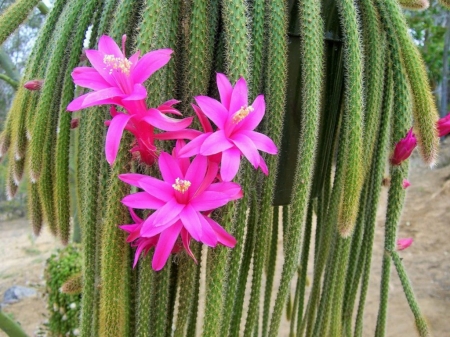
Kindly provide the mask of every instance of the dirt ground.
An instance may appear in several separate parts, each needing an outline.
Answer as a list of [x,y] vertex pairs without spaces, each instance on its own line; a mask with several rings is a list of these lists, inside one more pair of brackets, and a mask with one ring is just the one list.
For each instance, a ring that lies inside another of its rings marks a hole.
[[[434,336],[441,337],[450,336],[450,226],[450,139],[443,143],[438,165],[432,170],[428,169],[414,153],[412,160],[412,167],[410,178],[411,186],[408,190],[406,205],[400,226],[399,237],[412,237],[414,241],[413,245],[401,253],[406,268],[410,277],[422,310],[428,320]],[[44,263],[54,249],[60,245],[45,229],[40,237],[34,239],[26,219],[10,221],[0,220],[0,303],[3,298],[3,294],[10,286],[17,285],[33,287],[38,290],[38,296],[5,306],[3,310],[12,314],[22,325],[30,336],[33,336],[37,328],[45,319],[45,302],[41,294],[44,286],[42,278]],[[391,277],[387,336],[393,337],[402,336],[416,336],[414,322],[397,276],[394,269]],[[372,276],[366,308],[365,323],[365,336],[373,336],[377,313],[379,292],[378,287],[380,275],[383,238],[383,228],[387,189],[383,188],[383,199],[379,212],[372,267]],[[1,331],[0,336],[5,336]]]

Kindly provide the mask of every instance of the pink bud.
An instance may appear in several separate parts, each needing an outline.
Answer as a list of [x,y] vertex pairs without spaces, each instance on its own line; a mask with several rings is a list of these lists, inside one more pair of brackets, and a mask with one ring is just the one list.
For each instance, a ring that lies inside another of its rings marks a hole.
[[77,128],[79,124],[79,119],[77,118],[75,118],[71,120],[71,124],[70,128],[73,129]]
[[408,159],[414,149],[417,145],[417,140],[413,132],[413,128],[412,127],[404,138],[403,138],[396,144],[393,155],[391,157],[390,161],[392,165],[400,165],[404,160]]
[[444,117],[438,120],[437,125],[438,130],[439,134],[439,137],[443,137],[449,134],[450,134],[450,113]]
[[410,183],[407,179],[404,179],[402,185],[403,189],[404,189],[408,188],[411,184]]
[[404,250],[410,246],[411,246],[412,242],[413,242],[413,238],[404,238],[402,239],[398,239],[397,242],[397,251],[399,251]]
[[31,91],[36,91],[41,89],[44,82],[44,80],[33,80],[26,82],[24,85],[25,88]]

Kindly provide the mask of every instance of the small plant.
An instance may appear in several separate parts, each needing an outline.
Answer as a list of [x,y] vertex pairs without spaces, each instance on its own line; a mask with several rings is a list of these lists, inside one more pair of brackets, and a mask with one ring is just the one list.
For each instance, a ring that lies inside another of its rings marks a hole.
[[63,285],[75,275],[81,273],[81,255],[79,246],[73,244],[54,252],[47,261],[45,273],[47,302],[49,315],[48,327],[49,336],[78,336],[81,296],[80,292],[72,292],[69,294],[62,291]]

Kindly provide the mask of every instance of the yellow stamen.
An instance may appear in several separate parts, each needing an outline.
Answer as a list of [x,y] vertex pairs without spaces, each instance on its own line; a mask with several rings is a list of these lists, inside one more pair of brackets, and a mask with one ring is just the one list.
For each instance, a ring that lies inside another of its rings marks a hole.
[[248,114],[254,110],[255,109],[251,106],[242,106],[241,109],[236,112],[233,116],[233,123],[236,124],[243,120],[244,118],[248,116]]
[[191,184],[191,182],[187,180],[181,180],[180,178],[176,178],[175,184],[172,185],[173,188],[183,194],[188,190]]
[[117,58],[113,55],[105,55],[103,61],[104,64],[108,67],[109,67],[109,74],[112,74],[113,70],[117,70],[122,73],[128,75],[129,75],[132,63],[127,59],[125,58],[121,58],[117,57]]

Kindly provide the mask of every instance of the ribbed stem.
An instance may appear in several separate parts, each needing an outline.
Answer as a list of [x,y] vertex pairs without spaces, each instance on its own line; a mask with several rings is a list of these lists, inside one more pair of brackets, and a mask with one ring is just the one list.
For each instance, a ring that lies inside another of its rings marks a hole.
[[339,13],[339,18],[341,25],[344,41],[344,67],[346,70],[346,74],[344,82],[344,120],[343,125],[346,136],[344,141],[347,149],[345,155],[346,168],[342,199],[338,220],[338,226],[339,232],[342,237],[348,237],[352,234],[356,220],[360,194],[363,182],[363,170],[360,162],[363,148],[363,140],[362,136],[363,128],[363,110],[364,106],[363,97],[363,61],[360,31],[357,12],[353,0],[341,0],[337,2]]
[[[307,211],[317,143],[322,85],[323,34],[323,27],[320,15],[320,2],[313,0],[301,2],[299,8],[300,12],[301,34],[301,58],[302,98],[301,113],[302,119],[297,164],[297,170],[294,181],[291,225],[286,230],[287,243],[280,285],[277,295],[270,325],[269,336],[276,336],[279,326],[282,312],[289,288],[289,284],[296,270],[300,252],[301,232]],[[268,64],[270,70],[272,48],[269,44],[269,51]],[[268,83],[275,83],[269,72],[267,77]],[[269,32],[276,29],[269,26]],[[276,37],[269,36],[270,41]],[[269,7],[269,12],[274,9]],[[281,22],[276,25],[281,27]],[[269,121],[269,126],[273,124]]]
[[268,326],[269,322],[269,314],[271,302],[272,289],[274,281],[276,263],[277,253],[278,238],[279,218],[279,207],[275,206],[273,212],[273,219],[271,224],[272,230],[270,241],[269,252],[270,252],[267,258],[267,268],[265,289],[263,311],[263,316],[262,335],[265,336],[267,335]]
[[415,296],[409,279],[404,268],[402,261],[398,253],[395,251],[391,253],[392,259],[396,268],[406,297],[411,310],[414,315],[415,319],[416,327],[420,337],[430,337],[431,335],[425,318],[421,312],[419,307]]
[[258,204],[259,200],[255,193],[252,198],[250,207],[247,232],[243,243],[244,249],[240,267],[239,276],[232,314],[230,328],[228,336],[235,336],[239,335],[243,308],[245,291],[252,257],[253,251],[257,241],[255,235],[254,235],[258,220],[259,210]]
[[187,337],[195,337],[196,335],[199,300],[200,282],[202,259],[201,248],[201,244],[193,243],[193,252],[197,258],[198,264],[195,269],[194,283],[193,292],[193,297],[190,303],[187,331],[186,334]]
[[151,266],[151,261],[153,257],[153,253],[149,253],[145,258],[141,258],[138,266],[139,270],[138,281],[138,290],[137,305],[136,309],[137,313],[136,332],[136,337],[150,337],[151,321],[151,317],[152,313],[151,306],[153,287],[154,277],[154,273]]
[[2,45],[5,40],[25,21],[30,13],[40,0],[17,0],[5,10],[0,17],[0,45]]
[[152,315],[151,322],[147,323],[151,325],[151,335],[157,337],[164,337],[166,333],[167,321],[169,319],[168,310],[169,306],[170,284],[170,276],[171,272],[172,264],[171,258],[170,257],[164,268],[160,271],[155,273],[153,285],[153,300]]
[[399,4],[397,0],[389,0],[383,1],[377,0],[379,6],[381,15],[397,36],[401,52],[402,59],[409,81],[413,95],[412,99],[414,103],[413,113],[414,119],[414,132],[417,138],[419,150],[424,161],[431,166],[435,163],[438,149],[439,141],[436,125],[438,118],[438,114],[435,102],[429,86],[425,65],[422,60],[421,56],[409,32],[406,21]]
[[126,273],[128,261],[127,254],[127,250],[128,244],[125,240],[125,233],[116,226],[120,224],[128,223],[128,209],[119,202],[125,195],[129,194],[129,185],[125,184],[116,177],[120,174],[130,172],[130,155],[129,151],[130,137],[126,137],[122,140],[120,149],[112,170],[107,200],[107,210],[103,225],[101,259],[101,282],[99,332],[99,336],[124,336],[127,328],[127,315],[128,309],[125,305],[127,302],[125,284]]
[[247,224],[247,212],[255,187],[255,179],[254,170],[250,163],[246,162],[243,165],[243,173],[241,177],[241,187],[244,192],[245,190],[244,196],[237,205],[235,226],[232,232],[237,242],[235,247],[231,250],[228,251],[227,272],[228,274],[227,279],[228,279],[225,298],[228,299],[224,303],[222,314],[223,316],[223,320],[222,325],[226,335],[230,326],[230,322],[233,312],[233,307],[235,302],[240,270],[241,272],[241,263],[242,253],[244,249],[245,242],[244,237]]
[[42,165],[53,156],[52,152],[49,157],[43,157],[42,145],[45,144],[45,140],[48,132],[56,132],[56,127],[51,128],[51,120],[55,118],[58,111],[59,103],[60,83],[58,79],[65,71],[65,64],[60,63],[64,58],[65,52],[70,40],[72,31],[83,7],[86,3],[81,0],[75,0],[70,2],[68,7],[64,11],[60,19],[63,23],[57,35],[58,37],[50,58],[48,62],[48,66],[45,77],[45,81],[40,93],[40,97],[36,112],[32,136],[30,144],[30,172],[32,180],[37,181],[41,173]]
[[362,281],[358,308],[354,333],[355,337],[362,337],[363,317],[364,309],[368,288],[371,265],[373,242],[374,238],[378,205],[381,189],[381,183],[387,159],[387,155],[393,108],[394,91],[393,74],[393,68],[390,58],[386,56],[386,78],[382,106],[382,113],[376,147],[376,152],[373,158],[372,170],[370,177],[370,192],[368,198],[366,212],[366,228],[364,234],[364,243],[361,255],[364,256],[364,264],[362,272]]

